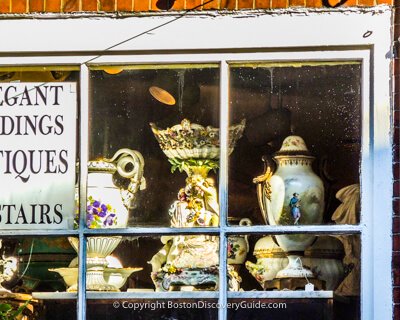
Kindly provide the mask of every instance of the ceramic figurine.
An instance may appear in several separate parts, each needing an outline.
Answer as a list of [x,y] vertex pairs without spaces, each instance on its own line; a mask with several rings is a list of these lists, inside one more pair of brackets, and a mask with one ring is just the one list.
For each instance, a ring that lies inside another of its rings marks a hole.
[[[13,257],[5,257],[3,253],[0,259],[0,294],[5,293],[5,292],[9,293],[10,291],[3,287],[2,284],[3,281],[7,281],[11,280],[17,270],[17,258]],[[2,239],[0,239],[0,249],[2,246]]]
[[[172,203],[169,211],[171,226],[176,228],[195,227],[208,227],[219,226],[219,206],[217,197],[218,193],[214,181],[208,177],[209,170],[217,170],[219,163],[220,145],[218,128],[206,127],[192,123],[185,118],[181,123],[170,128],[160,129],[154,124],[149,124],[162,150],[167,157],[172,166],[171,172],[178,170],[187,174],[186,185],[178,191],[177,199]],[[215,288],[218,282],[219,242],[215,236],[194,235],[192,236],[165,236],[161,238],[164,247],[150,260],[152,267],[152,278],[157,291],[166,291],[176,287],[188,286],[194,289],[200,286],[204,287]],[[229,128],[229,143],[228,152],[231,153],[237,140],[241,137],[246,123],[243,122]],[[230,281],[237,288],[238,277],[235,281],[235,273],[230,271]]]
[[[323,218],[324,202],[324,189],[322,181],[312,170],[312,163],[315,158],[310,154],[304,141],[300,136],[288,136],[283,142],[281,149],[275,153],[273,158],[277,165],[277,170],[273,173],[271,167],[267,164],[264,174],[254,179],[254,181],[257,185],[257,191],[260,208],[266,223],[273,225],[295,225],[320,224]],[[295,234],[293,235],[276,235],[277,242],[282,249],[288,253],[289,265],[284,269],[277,273],[277,278],[313,277],[312,271],[302,267],[301,261],[298,252],[303,252],[315,239],[315,235],[303,234]]]

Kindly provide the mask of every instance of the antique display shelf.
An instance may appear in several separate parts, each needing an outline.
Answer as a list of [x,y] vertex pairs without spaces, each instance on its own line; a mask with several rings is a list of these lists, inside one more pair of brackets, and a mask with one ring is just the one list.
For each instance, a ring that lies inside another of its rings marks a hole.
[[[218,292],[214,291],[195,292],[101,292],[87,291],[87,299],[109,299],[113,300],[120,299],[218,299]],[[334,291],[286,291],[258,291],[236,292],[228,292],[227,298],[232,299],[260,298],[265,299],[329,299],[334,298]],[[69,300],[77,298],[77,292],[34,292],[32,295],[33,298],[43,300]]]

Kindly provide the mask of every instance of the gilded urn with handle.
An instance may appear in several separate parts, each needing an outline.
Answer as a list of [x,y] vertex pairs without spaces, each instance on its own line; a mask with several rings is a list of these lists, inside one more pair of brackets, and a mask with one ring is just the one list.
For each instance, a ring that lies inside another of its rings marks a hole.
[[[263,175],[255,178],[254,182],[257,186],[257,193],[260,207],[266,223],[272,225],[301,225],[320,224],[323,218],[324,202],[324,188],[322,180],[313,172],[312,165],[314,158],[309,151],[303,139],[299,136],[289,136],[283,140],[282,146],[279,151],[275,153],[273,158],[276,163],[276,169],[274,173],[271,167],[267,164]],[[277,278],[308,277],[314,276],[311,271],[303,267],[299,256],[306,248],[312,244],[315,239],[315,235],[301,234],[292,234],[290,235],[276,235],[277,242],[282,249],[288,254],[289,264],[286,268],[277,273]]]

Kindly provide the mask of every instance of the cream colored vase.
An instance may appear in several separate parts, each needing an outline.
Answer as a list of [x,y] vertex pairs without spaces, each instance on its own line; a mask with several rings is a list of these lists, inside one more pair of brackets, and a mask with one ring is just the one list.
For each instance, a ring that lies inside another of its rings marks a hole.
[[[89,161],[88,166],[88,175],[86,223],[88,228],[123,228],[127,226],[129,215],[129,209],[133,207],[135,202],[135,195],[139,189],[145,189],[145,180],[143,176],[144,160],[141,154],[137,151],[126,149],[119,149],[111,159],[104,159],[96,161]],[[122,238],[121,236],[87,237],[87,289],[99,291],[118,291],[116,287],[108,284],[104,281],[103,274],[104,269],[108,264],[105,258],[112,253],[119,244]],[[113,175],[117,172],[123,178],[129,179],[129,183],[126,189],[118,188],[113,181]],[[78,252],[79,246],[79,242],[77,238],[70,237],[68,239],[75,250]],[[104,205],[104,213],[95,217],[93,210],[101,211]]]
[[[315,158],[310,154],[304,141],[300,136],[289,136],[283,142],[281,149],[275,154],[273,158],[277,165],[276,171],[273,174],[271,168],[267,166],[265,173],[253,180],[257,185],[257,189],[259,204],[264,218],[267,224],[274,225],[300,225],[319,224],[322,222],[324,206],[324,189],[322,181],[312,170],[312,163]],[[303,252],[315,239],[315,235],[299,234],[293,235],[275,235],[279,245],[288,255],[289,263],[287,267],[277,273],[276,278],[309,277],[313,276],[311,271],[303,267],[300,258],[299,253]]]

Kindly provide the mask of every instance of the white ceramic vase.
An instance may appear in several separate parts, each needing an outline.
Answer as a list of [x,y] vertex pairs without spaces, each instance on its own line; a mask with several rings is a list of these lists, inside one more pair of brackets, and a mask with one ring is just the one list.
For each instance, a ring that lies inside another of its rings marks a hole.
[[[245,261],[249,250],[248,235],[242,235],[238,236],[228,236],[228,264],[233,265],[242,265]],[[242,218],[239,223],[240,226],[251,226],[252,224],[251,220],[247,218]]]
[[[283,142],[281,149],[272,157],[278,166],[274,174],[268,165],[264,174],[254,179],[254,181],[257,185],[257,190],[260,207],[266,223],[273,225],[297,225],[320,224],[323,218],[324,202],[324,189],[322,181],[312,170],[312,163],[315,158],[310,154],[304,141],[300,136],[288,136]],[[279,245],[288,255],[289,263],[287,267],[277,273],[277,278],[312,277],[313,275],[310,270],[303,268],[299,253],[303,252],[315,239],[315,235],[301,234],[293,235],[275,235]]]

